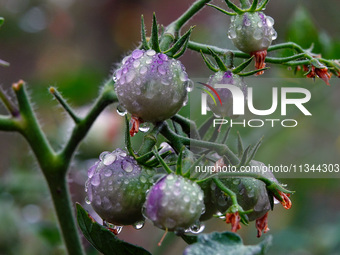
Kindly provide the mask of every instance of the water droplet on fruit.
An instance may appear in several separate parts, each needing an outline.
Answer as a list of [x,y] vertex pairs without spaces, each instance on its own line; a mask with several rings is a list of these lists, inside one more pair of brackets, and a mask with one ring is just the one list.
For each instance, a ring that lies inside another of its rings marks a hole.
[[166,79],[162,79],[161,82],[162,84],[167,86],[168,85],[171,83]]
[[129,83],[133,80],[135,76],[135,72],[131,71],[128,73],[127,72],[126,78],[126,82]]
[[231,39],[235,39],[236,37],[236,33],[234,29],[230,29],[228,33],[228,38]]
[[254,33],[253,34],[253,38],[256,40],[260,40],[261,39],[263,35],[262,34],[262,30],[260,29],[255,29]]
[[118,81],[118,78],[115,76],[112,77],[112,78],[115,83]]
[[168,56],[162,53],[157,56],[162,60],[167,61],[168,60]]
[[122,230],[123,227],[121,226],[117,226],[104,220],[103,223],[103,225],[109,228],[118,235]]
[[165,70],[164,66],[159,66],[158,69],[158,73],[162,75],[165,75],[166,73],[166,68]]
[[144,221],[139,221],[135,223],[134,222],[133,227],[137,230],[139,230],[143,228],[145,223]]
[[139,132],[140,131],[144,133],[148,132],[150,129],[150,124],[145,122],[145,123],[140,124],[139,128]]
[[270,27],[272,27],[274,24],[274,19],[272,17],[268,16],[266,18],[267,25]]
[[91,180],[91,184],[94,186],[99,186],[100,182],[100,176],[97,172],[92,178]]
[[277,38],[277,33],[273,28],[272,33],[272,40],[278,39]]
[[189,228],[189,231],[194,234],[199,234],[199,233],[203,232],[204,228],[205,230],[205,225],[202,223],[198,221],[196,223]]
[[187,80],[184,84],[186,88],[187,92],[189,92],[193,91],[194,87],[194,82],[193,81],[189,79],[190,80]]
[[242,27],[240,24],[237,28],[238,32],[239,31],[243,28]]
[[110,177],[112,175],[112,171],[109,169],[105,171],[104,174],[106,177]]
[[263,25],[262,21],[259,21],[257,25],[258,25],[258,26],[260,29]]
[[85,198],[86,205],[87,204],[91,204],[91,202],[88,197],[87,195]]
[[133,66],[134,68],[138,68],[140,66],[140,62],[141,61],[137,60],[133,62]]
[[224,206],[227,204],[227,201],[225,197],[224,196],[220,196],[218,199],[217,203],[219,204],[217,205]]
[[111,153],[112,154],[106,154],[103,159],[103,164],[107,166],[111,165],[116,159],[116,155],[115,155]]
[[143,56],[144,52],[141,50],[137,49],[132,52],[132,56],[134,59],[138,59]]
[[127,110],[121,105],[118,105],[117,108],[117,113],[121,116],[125,116],[127,114]]
[[126,161],[123,161],[122,163],[122,167],[125,172],[129,172],[128,173],[133,171],[133,166],[130,162]]
[[190,196],[186,195],[183,197],[183,201],[187,203],[190,201]]
[[235,16],[231,16],[231,22],[232,24],[235,20]]
[[236,178],[238,179],[234,179],[233,182],[234,185],[238,185],[240,183],[240,179]]
[[151,50],[147,50],[146,53],[148,56],[154,56],[156,53],[154,50],[150,49]]
[[124,65],[130,57],[131,56],[127,56],[123,58],[122,63]]
[[89,168],[87,175],[88,173],[88,178],[92,178],[93,174],[94,175],[96,168],[97,165],[96,164],[92,166]]
[[145,66],[141,67],[140,72],[139,70],[140,74],[142,74],[142,75],[146,73],[148,69],[146,68],[148,67]]

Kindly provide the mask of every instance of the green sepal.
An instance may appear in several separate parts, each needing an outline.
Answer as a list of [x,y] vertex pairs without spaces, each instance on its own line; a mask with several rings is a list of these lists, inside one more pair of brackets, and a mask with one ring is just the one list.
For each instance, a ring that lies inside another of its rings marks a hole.
[[251,57],[232,70],[232,73],[237,74],[244,70],[251,62],[253,60],[254,56]]
[[159,44],[158,31],[158,26],[155,13],[153,13],[153,17],[152,28],[150,40],[149,45],[150,43],[150,47],[158,53],[160,53],[161,52]]
[[264,0],[264,2],[263,0],[261,4],[260,2],[260,6],[255,10],[257,11],[261,11],[265,8],[269,1],[270,0]]
[[[163,52],[165,54],[169,56],[169,57],[173,57],[179,50],[183,51],[183,47],[185,50],[189,40],[191,34],[194,27],[190,27],[188,31],[175,42],[173,46],[169,49]],[[182,50],[181,49],[182,47]]]
[[245,11],[241,9],[237,6],[228,0],[225,0],[225,1],[229,8],[233,10],[238,14],[240,14],[240,15],[244,13]]
[[183,152],[185,148],[185,146],[183,146],[180,151],[177,159],[176,169],[176,173],[177,175],[181,175],[181,176],[183,175],[182,168],[182,164]]
[[262,143],[263,138],[262,136],[254,146],[250,156],[247,161],[246,164],[247,166],[251,160],[253,160],[259,148]]
[[153,150],[153,152],[155,156],[158,160],[159,162],[168,174],[174,173],[173,172],[165,162],[161,156],[159,154],[156,145]]
[[206,58],[201,49],[200,51],[201,55],[204,61],[208,68],[214,72],[218,72],[220,70],[207,58]]
[[146,32],[145,26],[144,19],[143,15],[141,15],[141,41],[142,43],[141,48],[145,50],[151,49],[150,48],[147,41]]
[[269,69],[269,67],[267,67],[259,69],[244,73],[238,73],[238,75],[243,77],[247,76],[251,76],[261,71],[263,71]]
[[226,66],[222,60],[212,49],[208,48],[207,48],[211,54],[214,58],[218,66],[221,71],[226,72],[228,70]]
[[237,130],[238,140],[238,157],[241,157],[243,155],[244,151],[244,149],[242,139],[240,134]]
[[322,69],[326,67],[326,66],[322,64],[316,59],[312,59],[310,62],[311,64],[317,68]]
[[249,149],[250,151],[250,146],[248,146],[245,150],[243,154],[239,164],[238,163],[239,168],[240,166],[244,166],[247,161],[248,157]]
[[253,2],[250,8],[249,9],[250,12],[252,12],[256,11],[258,3],[258,0],[253,0]]
[[238,13],[229,12],[215,5],[211,4],[205,4],[208,6],[212,7],[221,12],[227,15],[232,16],[236,16],[237,14]]

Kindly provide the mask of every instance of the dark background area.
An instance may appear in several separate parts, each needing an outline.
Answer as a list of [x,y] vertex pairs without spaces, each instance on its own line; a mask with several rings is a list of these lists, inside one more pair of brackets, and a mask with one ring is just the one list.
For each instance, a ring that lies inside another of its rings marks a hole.
[[[0,16],[5,17],[5,23],[0,30],[0,58],[11,63],[9,68],[0,67],[0,84],[11,94],[10,85],[23,78],[28,84],[31,97],[44,130],[56,149],[69,134],[71,121],[48,92],[48,86],[56,86],[79,112],[84,112],[95,98],[103,81],[110,77],[115,64],[138,45],[140,34],[140,15],[143,14],[149,32],[153,12],[156,12],[159,23],[166,25],[179,16],[193,2],[186,0],[145,0],[141,1],[101,0],[96,1],[80,0],[0,0]],[[40,171],[25,141],[17,134],[1,132],[0,140],[0,255],[15,254],[25,255],[38,254],[65,254],[57,229],[51,201]],[[286,83],[307,88],[312,92],[312,100],[308,106],[313,114],[313,118],[301,117],[299,126],[293,130],[281,129],[240,129],[241,134],[246,142],[253,143],[264,134],[264,142],[257,155],[256,159],[267,164],[340,163],[340,100],[340,80],[333,77],[329,88],[320,79],[315,82],[303,78],[303,73],[294,74],[285,68],[272,65],[262,78],[295,78]],[[297,192],[292,196],[293,206],[288,212],[278,204],[269,217],[270,233],[274,238],[269,254],[340,254],[340,205],[339,201],[340,187],[338,178],[288,178],[280,181],[288,184],[289,188]],[[282,1],[272,0],[264,12],[275,19],[275,28],[278,33],[277,43],[292,40],[307,48],[314,42],[314,51],[330,59],[340,59],[340,42],[339,19],[340,2],[335,0],[320,1],[314,0],[296,1],[292,0]],[[112,107],[103,113],[80,148],[74,161],[69,178],[74,201],[83,202],[85,197],[84,186],[87,168],[92,158],[96,158],[100,152],[122,146],[122,119],[114,113],[116,109]],[[206,8],[186,25],[196,25],[192,39],[197,41],[234,49],[227,35],[230,18],[210,8]],[[141,245],[155,254],[180,254],[185,246],[184,242],[170,234],[160,248],[156,246],[163,232],[147,223],[142,230],[137,231],[130,227],[125,227],[120,235],[122,239]],[[197,53],[188,51],[181,59],[191,77],[198,78],[207,77],[211,74]],[[242,227],[240,233],[246,244],[257,244],[255,227],[252,223],[250,227]],[[214,218],[206,224],[205,232],[230,230],[230,226]],[[226,9],[222,0],[212,2]],[[89,254],[97,253],[87,244]],[[135,139],[137,143],[142,138],[139,133]],[[1,104],[0,113],[6,113]],[[233,134],[230,146],[234,147]]]

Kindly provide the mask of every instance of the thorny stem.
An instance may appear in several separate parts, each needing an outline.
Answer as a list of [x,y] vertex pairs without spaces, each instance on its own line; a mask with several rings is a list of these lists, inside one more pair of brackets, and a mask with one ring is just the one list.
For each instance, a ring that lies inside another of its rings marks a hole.
[[[296,51],[296,54],[286,57],[266,57],[266,63],[281,64],[289,66],[303,65],[307,65],[311,64],[311,60],[315,60],[315,54],[311,53],[309,49],[305,50],[297,44],[292,42],[286,42],[288,43],[283,43],[270,46],[266,51],[272,51],[284,49],[290,49]],[[206,54],[210,54],[212,53],[208,50],[211,49],[218,54],[224,54],[228,52],[232,52],[236,58],[244,58],[246,59],[250,57],[250,55],[236,50],[225,49],[210,45],[189,41],[188,46],[189,49],[199,52],[201,51]],[[329,60],[321,58],[317,58],[318,61],[329,66],[333,66],[333,62]]]
[[[0,130],[5,131],[16,131],[23,135],[31,147],[41,168],[49,187],[56,212],[59,224],[68,254],[77,255],[84,255],[83,250],[74,218],[74,214],[67,184],[66,176],[69,165],[73,155],[79,143],[84,137],[97,117],[106,106],[117,101],[111,81],[107,82],[104,86],[99,97],[85,118],[79,120],[73,130],[71,137],[62,150],[57,153],[51,146],[42,130],[33,110],[26,91],[25,85],[23,81],[19,81],[12,86],[17,98],[19,108],[19,112],[15,114],[12,108],[12,104],[2,92],[1,99],[12,114],[12,116],[4,116],[0,115]],[[65,107],[69,107],[58,93],[61,104]],[[73,112],[70,107],[70,112]]]

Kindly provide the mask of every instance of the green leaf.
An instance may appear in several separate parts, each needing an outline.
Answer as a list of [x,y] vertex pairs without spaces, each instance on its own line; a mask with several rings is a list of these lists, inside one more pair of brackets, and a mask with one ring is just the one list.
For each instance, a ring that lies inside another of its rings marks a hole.
[[231,16],[235,16],[238,14],[236,13],[229,12],[215,5],[211,4],[205,4],[208,6],[212,7],[221,12],[227,15]]
[[209,234],[202,234],[198,236],[197,242],[191,245],[186,248],[183,254],[186,255],[201,255],[212,254],[235,255],[258,255],[265,254],[267,251],[269,246],[271,245],[272,237],[268,236],[265,240],[260,243],[256,245],[244,245],[242,240],[240,236],[234,233],[228,232],[219,233],[217,232],[213,232]]
[[77,210],[77,218],[78,224],[86,239],[99,251],[105,255],[122,255],[120,254],[129,255],[137,254],[140,255],[152,255],[148,251],[141,247],[139,247],[123,241],[117,238],[116,235],[103,226],[97,223],[79,203],[76,204]]

